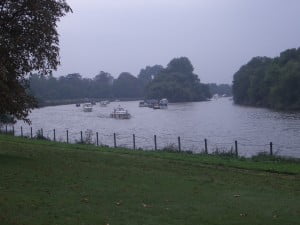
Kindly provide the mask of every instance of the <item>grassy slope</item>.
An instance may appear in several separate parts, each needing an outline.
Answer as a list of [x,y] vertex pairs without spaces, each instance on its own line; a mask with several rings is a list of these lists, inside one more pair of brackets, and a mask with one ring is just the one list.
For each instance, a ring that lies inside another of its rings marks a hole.
[[[70,145],[39,141],[33,141],[0,135],[0,224],[115,224],[119,225],[124,224],[225,224],[299,224],[300,180],[299,163],[275,162],[256,162],[208,156],[197,156],[171,153],[141,152],[134,152],[123,150],[101,149],[90,146]],[[264,172],[270,170],[277,173]]]

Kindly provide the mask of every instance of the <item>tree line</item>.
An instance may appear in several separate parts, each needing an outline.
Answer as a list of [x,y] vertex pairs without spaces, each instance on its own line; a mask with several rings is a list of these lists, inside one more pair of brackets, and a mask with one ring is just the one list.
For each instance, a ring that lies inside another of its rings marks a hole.
[[[52,75],[48,76],[33,74],[29,77],[30,93],[41,103],[48,101],[56,100],[92,98],[95,99],[139,99],[143,98],[148,99],[156,98],[154,99],[168,98],[171,102],[194,101],[199,101],[206,100],[216,93],[222,92],[226,85],[206,84],[201,84],[197,75],[193,73],[194,69],[189,59],[185,57],[172,59],[166,68],[160,65],[148,66],[140,70],[139,74],[135,76],[127,72],[122,73],[115,79],[110,73],[102,71],[92,78],[85,78],[77,73],[69,74],[65,76],[61,76],[57,78]],[[210,90],[210,85],[214,88],[212,93]],[[228,84],[226,89],[231,88]]]
[[234,74],[233,85],[232,89],[233,89],[234,102],[238,104],[246,105],[267,107],[275,109],[288,110],[300,110],[300,48],[296,49],[289,49],[280,53],[279,57],[272,58],[264,57],[253,57],[247,64],[243,66]]

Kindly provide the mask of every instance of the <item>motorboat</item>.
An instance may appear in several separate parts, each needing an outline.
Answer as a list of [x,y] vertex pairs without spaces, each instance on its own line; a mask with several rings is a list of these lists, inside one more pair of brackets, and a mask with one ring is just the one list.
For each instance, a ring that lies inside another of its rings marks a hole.
[[93,107],[92,104],[93,103],[85,103],[83,106],[83,111],[86,112],[92,112]]
[[153,107],[151,108],[156,109],[160,109],[160,105],[158,104],[153,104]]
[[168,108],[168,101],[165,97],[163,100],[162,98],[159,102],[160,109],[164,109]]
[[144,101],[140,101],[139,103],[139,107],[148,107],[148,103]]
[[112,113],[110,115],[111,118],[120,119],[130,119],[131,117],[131,116],[128,111],[128,110],[125,109],[120,106],[118,106],[118,107],[114,109]]
[[76,103],[76,107],[80,107],[80,103]]
[[109,101],[101,101],[100,104],[101,107],[106,107],[109,103]]
[[212,98],[214,100],[218,100],[219,96],[218,94],[214,94]]

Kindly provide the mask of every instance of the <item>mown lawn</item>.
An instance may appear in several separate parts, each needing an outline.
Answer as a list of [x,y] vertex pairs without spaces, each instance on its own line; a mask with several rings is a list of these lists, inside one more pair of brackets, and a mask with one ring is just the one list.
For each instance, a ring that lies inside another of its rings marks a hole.
[[90,225],[102,224],[117,225],[128,224],[132,225],[167,224],[194,225],[202,224],[206,225],[213,224],[227,225],[256,224],[300,224],[300,164],[296,162],[256,162],[248,160],[231,159],[214,156],[196,156],[176,153],[154,152],[136,152],[123,149],[96,148],[92,146],[59,144],[51,142],[30,140],[8,136],[0,135],[0,224],[45,225],[85,224]]

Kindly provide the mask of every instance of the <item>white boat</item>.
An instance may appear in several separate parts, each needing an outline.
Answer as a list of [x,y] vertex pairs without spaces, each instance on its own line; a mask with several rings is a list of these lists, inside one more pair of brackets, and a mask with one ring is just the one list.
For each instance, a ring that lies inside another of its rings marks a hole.
[[92,112],[93,107],[91,103],[85,103],[83,106],[83,111],[86,112]]
[[131,117],[131,116],[128,111],[123,108],[120,106],[118,106],[118,107],[114,109],[112,113],[110,114],[111,118],[120,119],[130,119]]
[[100,104],[101,107],[106,107],[109,103],[109,101],[101,101]]
[[216,100],[220,97],[219,96],[218,94],[214,94],[212,98],[212,100]]
[[165,97],[164,99],[161,99],[159,103],[160,109],[164,109],[168,108],[168,101]]
[[139,103],[139,107],[148,107],[148,103],[147,103],[144,101],[140,101]]

